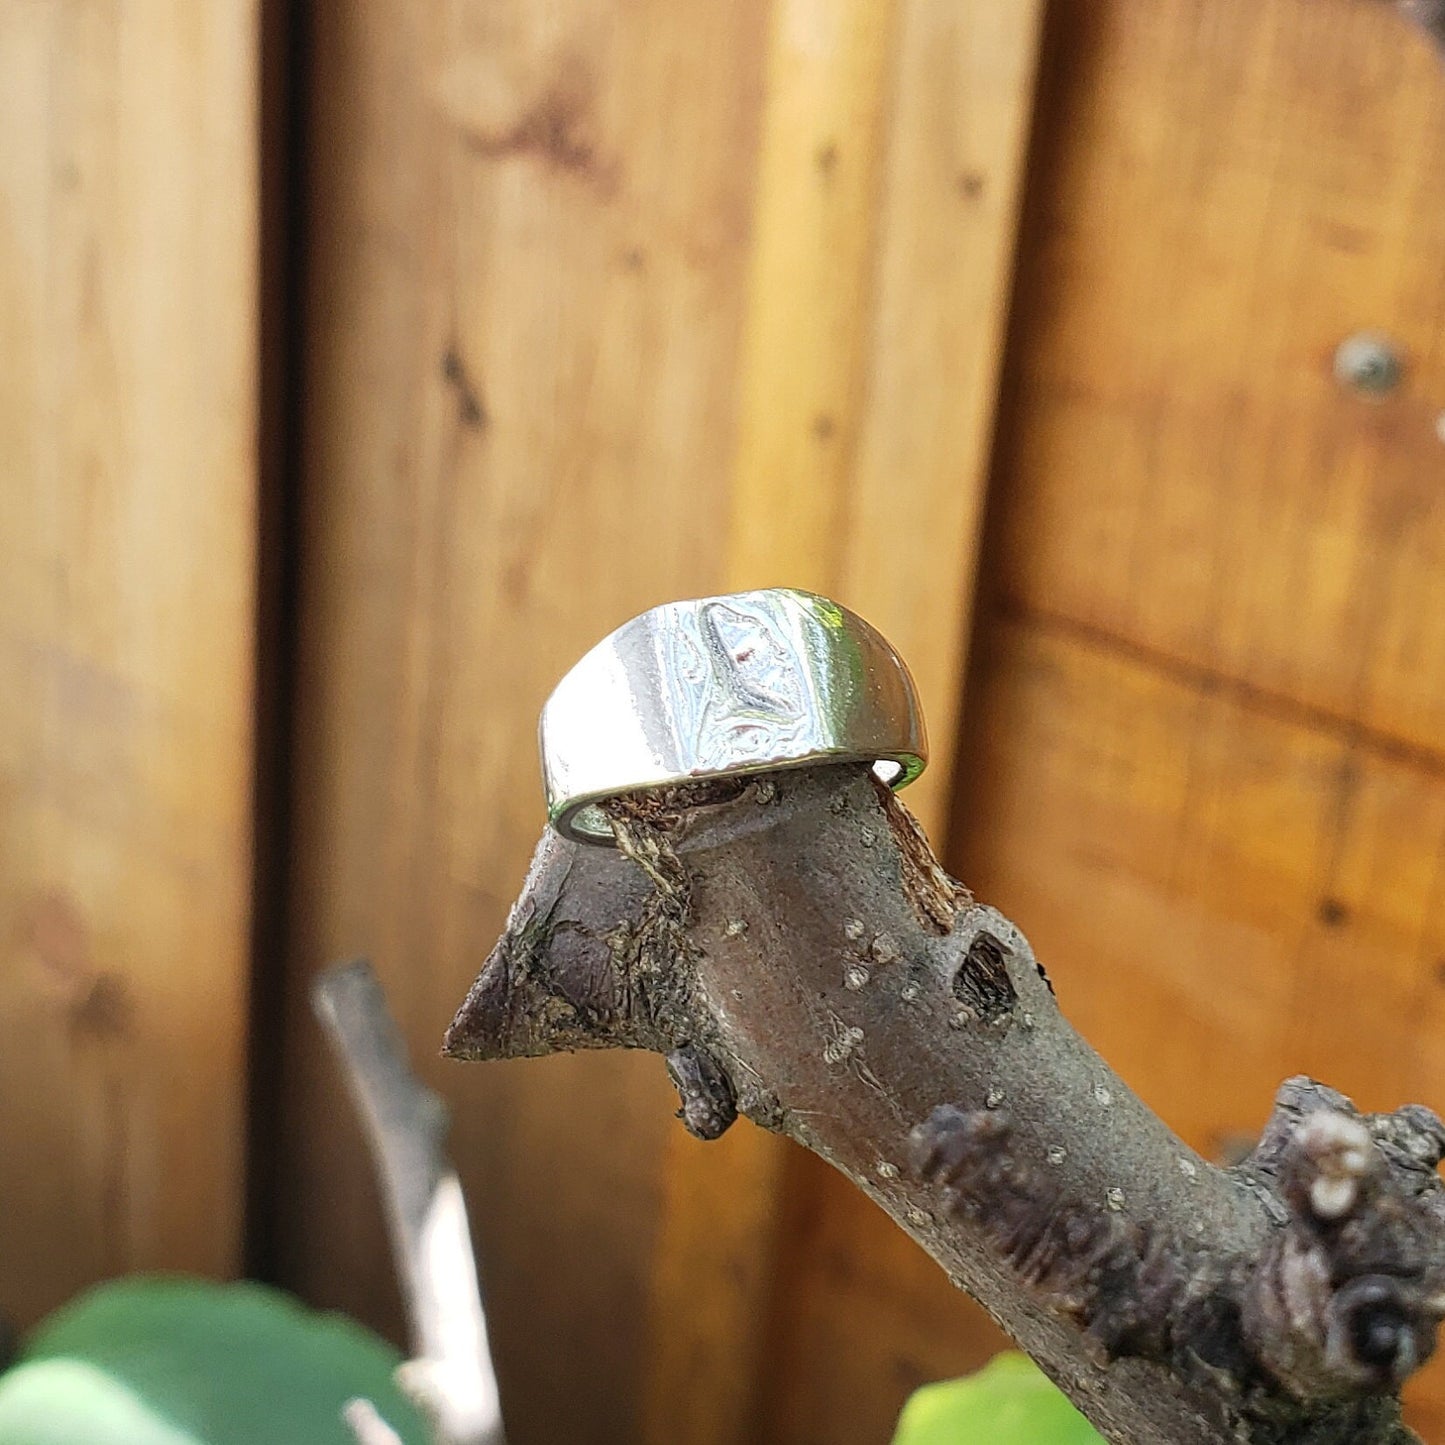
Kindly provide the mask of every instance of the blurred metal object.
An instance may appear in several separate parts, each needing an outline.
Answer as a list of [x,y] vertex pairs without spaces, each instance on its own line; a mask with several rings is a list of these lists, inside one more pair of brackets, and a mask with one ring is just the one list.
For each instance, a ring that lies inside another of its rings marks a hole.
[[1334,360],[1334,373],[1340,384],[1362,395],[1379,398],[1393,391],[1403,379],[1404,365],[1398,350],[1388,337],[1375,332],[1361,332],[1346,338],[1337,348]]
[[580,842],[612,844],[612,827],[596,803],[621,794],[685,782],[829,761],[868,760],[882,780],[899,789],[922,773],[928,753],[924,725],[913,681],[903,661],[876,629],[852,612],[816,594],[790,589],[769,589],[663,604],[624,624],[578,662],[557,687],[541,713],[540,746],[549,819],[558,831]]
[[371,964],[362,960],[332,966],[317,977],[312,990],[313,1007],[345,1069],[347,1083],[366,1127],[384,1199],[398,1269],[408,1309],[415,1357],[400,1368],[398,1382],[429,1417],[445,1445],[504,1445],[498,1389],[492,1363],[462,1188],[444,1150],[447,1119],[444,1103],[412,1074],[401,1038]]

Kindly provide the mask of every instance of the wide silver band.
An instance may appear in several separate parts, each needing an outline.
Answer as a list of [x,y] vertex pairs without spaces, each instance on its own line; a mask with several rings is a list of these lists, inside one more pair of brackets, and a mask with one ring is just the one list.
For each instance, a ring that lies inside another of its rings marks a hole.
[[791,589],[771,589],[665,604],[629,621],[586,654],[562,680],[541,712],[540,745],[548,814],[554,828],[581,842],[612,844],[612,827],[595,803],[620,794],[701,779],[829,761],[867,760],[888,784],[899,789],[922,773],[928,755],[924,725],[912,679],[903,661],[880,634],[856,614],[820,596]]

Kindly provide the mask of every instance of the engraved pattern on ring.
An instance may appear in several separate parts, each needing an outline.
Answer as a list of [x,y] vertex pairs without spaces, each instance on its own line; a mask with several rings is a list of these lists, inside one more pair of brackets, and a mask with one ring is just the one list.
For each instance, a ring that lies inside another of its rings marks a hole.
[[698,771],[709,771],[745,760],[760,762],[790,754],[809,744],[811,708],[817,704],[806,695],[803,680],[807,677],[806,648],[796,626],[790,636],[784,621],[803,622],[795,613],[787,618],[716,600],[679,620],[684,624],[672,633],[677,648],[673,666],[662,669],[669,683],[671,709],[691,747]]
[[814,757],[874,757],[879,777],[896,788],[916,777],[926,758],[926,741],[911,678],[900,658],[867,622],[825,598],[791,589],[772,589],[662,605],[617,629],[581,659],[558,685],[543,711],[540,734],[548,811],[558,829],[582,841],[609,843],[612,827],[595,801],[620,792],[665,785],[669,781],[802,763]]

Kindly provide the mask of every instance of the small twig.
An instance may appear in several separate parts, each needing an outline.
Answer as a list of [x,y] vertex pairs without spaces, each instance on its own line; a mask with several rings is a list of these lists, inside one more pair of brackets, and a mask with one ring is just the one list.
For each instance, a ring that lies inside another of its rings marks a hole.
[[393,1246],[409,1314],[416,1358],[402,1367],[398,1381],[430,1417],[447,1445],[503,1445],[500,1409],[462,1189],[444,1150],[447,1123],[444,1105],[411,1073],[400,1037],[370,963],[359,961],[332,967],[317,977],[312,1002],[345,1068],[348,1084],[366,1127],[387,1210]]
[[405,1445],[399,1435],[391,1428],[368,1399],[356,1398],[347,1402],[342,1411],[343,1420],[353,1434],[358,1445]]

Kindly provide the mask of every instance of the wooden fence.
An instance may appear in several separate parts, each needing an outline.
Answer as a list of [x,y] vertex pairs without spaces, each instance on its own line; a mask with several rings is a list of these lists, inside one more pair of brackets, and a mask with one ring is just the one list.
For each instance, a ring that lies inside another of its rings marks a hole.
[[[275,0],[144,0],[113,6],[13,0],[0,15],[0,1209],[0,1309],[25,1325],[91,1280],[130,1269],[255,1270],[394,1333],[400,1310],[364,1144],[306,1008],[309,976],[336,956],[370,953],[427,1079],[452,1103],[515,1442],[880,1443],[911,1386],[979,1363],[997,1337],[914,1246],[821,1164],[745,1127],[706,1147],[681,1135],[657,1060],[612,1055],[470,1069],[435,1059],[440,1034],[500,925],[542,821],[534,721],[551,683],[600,634],[658,600],[783,581],[830,592],[879,624],[916,668],[937,750],[914,802],[959,875],[1028,931],[1074,1020],[1192,1145],[1226,1155],[1259,1126],[1280,1077],[1312,1071],[1374,1108],[1445,1100],[1445,74],[1426,42],[1379,0],[630,0],[365,1],[289,9]],[[1403,374],[1372,397],[1335,376],[1337,344],[1363,332],[1388,339]],[[1414,1419],[1445,1438],[1445,1371],[1413,1385]]]

